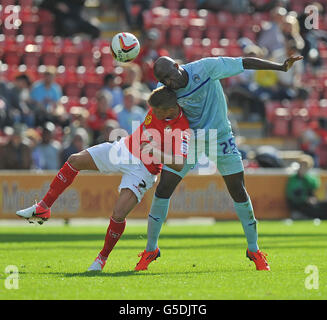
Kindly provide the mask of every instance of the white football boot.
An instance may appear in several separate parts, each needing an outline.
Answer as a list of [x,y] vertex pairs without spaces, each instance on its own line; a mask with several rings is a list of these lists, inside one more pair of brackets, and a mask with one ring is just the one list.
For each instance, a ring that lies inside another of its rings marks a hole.
[[88,269],[88,271],[100,271],[100,273],[103,269],[106,263],[106,260],[101,257],[100,254],[99,254],[92,264]]
[[35,223],[42,224],[50,218],[51,214],[51,208],[45,209],[36,203],[32,206],[21,210],[16,211],[16,215],[22,218],[24,218],[30,223]]

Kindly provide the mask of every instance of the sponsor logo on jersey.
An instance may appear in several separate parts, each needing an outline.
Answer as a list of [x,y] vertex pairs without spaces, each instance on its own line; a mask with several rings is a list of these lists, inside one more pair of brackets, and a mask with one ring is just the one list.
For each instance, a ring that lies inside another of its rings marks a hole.
[[146,124],[144,125],[149,125],[151,123],[152,119],[152,115],[147,115],[144,122]]
[[192,78],[195,83],[201,82],[199,81],[201,80],[199,75],[198,74],[194,74]]

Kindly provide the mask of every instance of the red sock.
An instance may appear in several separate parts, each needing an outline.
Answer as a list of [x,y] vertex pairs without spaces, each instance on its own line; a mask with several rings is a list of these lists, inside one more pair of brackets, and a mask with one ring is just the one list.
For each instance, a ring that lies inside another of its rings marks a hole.
[[64,190],[71,184],[78,173],[79,171],[75,169],[70,165],[68,161],[67,161],[62,168],[61,168],[56,176],[50,185],[50,188],[45,196],[42,200],[44,205],[46,205],[49,209],[52,205]]
[[107,230],[107,234],[106,234],[104,246],[100,253],[101,257],[107,258],[110,253],[120,238],[122,234],[124,231],[126,224],[126,219],[122,222],[117,222],[112,218],[111,217],[109,226]]

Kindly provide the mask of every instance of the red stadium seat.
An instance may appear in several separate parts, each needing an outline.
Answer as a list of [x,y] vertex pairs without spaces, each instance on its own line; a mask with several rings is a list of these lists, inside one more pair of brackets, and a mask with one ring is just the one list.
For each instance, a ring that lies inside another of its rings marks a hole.
[[205,36],[208,38],[212,40],[220,40],[221,38],[221,29],[218,28],[214,26],[209,26],[207,29],[206,27]]
[[14,0],[2,0],[1,3],[2,6],[4,7],[10,5],[14,5],[16,1]]
[[307,127],[307,125],[309,118],[309,113],[307,109],[305,108],[296,108],[292,110],[292,116],[291,131],[291,135],[294,137],[298,138],[303,132]]
[[82,53],[80,58],[81,60],[81,65],[85,67],[86,68],[90,68],[95,66],[96,64],[96,60],[93,53],[91,52],[84,52],[86,53]]
[[248,29],[252,27],[252,20],[250,15],[248,14],[237,14],[239,15],[235,15],[234,20],[233,26],[239,29],[246,30],[244,29]]
[[266,118],[268,122],[272,122],[274,118],[275,113],[277,108],[282,108],[282,104],[280,102],[274,101],[270,101],[266,103],[265,104],[265,112]]
[[19,0],[19,3],[21,7],[27,7],[27,6],[31,7],[33,4],[33,0]]
[[88,81],[84,86],[84,96],[90,99],[94,98],[95,97],[97,92],[101,89],[102,85],[102,83],[101,79],[99,79],[92,81]]
[[38,26],[38,21],[37,19],[33,19],[31,20],[23,21],[21,29],[23,34],[26,36],[35,36],[37,32]]
[[69,97],[80,97],[82,90],[82,85],[78,82],[69,82],[65,84],[64,89],[64,93]]
[[181,0],[166,0],[165,3],[165,7],[167,7],[169,9],[179,9],[181,6]]
[[217,27],[222,28],[227,28],[233,26],[234,22],[234,20],[232,15],[230,12],[220,11],[217,15],[217,23],[218,23]]
[[224,29],[224,37],[230,40],[237,40],[239,37],[239,30],[237,28],[231,27],[227,27],[229,28]]
[[275,112],[273,120],[272,133],[275,136],[288,136],[289,134],[290,119],[290,114],[288,109],[286,108],[279,108],[275,109]]
[[169,29],[168,34],[168,41],[171,46],[179,46],[182,44],[184,37],[184,29],[181,27],[177,26],[173,26]]
[[183,7],[190,10],[194,10],[197,9],[197,2],[193,0],[184,0]]
[[202,41],[199,39],[193,39],[188,37],[184,39],[182,43],[183,47],[183,52],[185,56],[188,61],[192,61],[195,55],[197,56],[199,51],[201,50],[202,52]]
[[10,48],[7,48],[3,55],[4,61],[5,63],[9,65],[13,65],[18,66],[20,63],[22,55],[22,53],[18,48],[18,46],[14,46]]
[[45,36],[53,36],[55,32],[54,23],[54,15],[50,12],[48,10],[40,9],[38,12],[39,19],[39,23],[40,33]]
[[319,166],[322,168],[327,168],[327,144],[322,144],[316,149],[316,153],[318,157],[319,161]]
[[79,61],[79,52],[72,44],[71,46],[67,40],[67,44],[64,44],[64,46],[61,55],[62,64],[66,67],[75,67],[78,65]]
[[46,65],[58,66],[60,53],[59,48],[55,46],[51,46],[51,47],[44,48],[43,52],[42,53],[42,62],[45,66]]
[[23,55],[23,61],[24,63],[28,68],[33,67],[38,67],[39,63],[40,55],[41,55],[40,51],[40,47],[36,45],[30,44],[28,45],[26,45],[24,54]]
[[203,31],[202,27],[192,26],[191,25],[188,29],[187,34],[188,37],[190,37],[194,39],[202,39],[203,37],[202,38]]
[[219,29],[218,26],[218,19],[216,14],[210,11],[208,11],[207,14],[205,21],[206,19],[206,25],[208,28],[213,27],[218,30]]

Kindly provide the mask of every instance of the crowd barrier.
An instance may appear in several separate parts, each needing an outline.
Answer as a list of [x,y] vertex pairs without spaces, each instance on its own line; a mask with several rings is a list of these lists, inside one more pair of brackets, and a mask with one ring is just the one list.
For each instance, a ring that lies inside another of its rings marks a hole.
[[[171,200],[168,218],[201,217],[212,217],[218,220],[228,220],[237,218],[234,210],[232,201],[220,175],[188,175],[182,181],[176,190]],[[103,175],[91,173],[80,173],[72,184],[58,199],[52,207],[52,216],[60,218],[90,218],[107,217],[111,215],[113,207],[118,196],[117,188],[121,180],[121,175]],[[0,171],[0,219],[17,219],[15,214],[16,210],[30,206],[37,200],[41,200],[47,190],[55,172],[46,172],[38,173],[30,171],[26,172]],[[251,197],[256,216],[259,220],[270,219],[283,219],[291,217],[285,198],[285,188],[288,176],[286,172],[279,172],[265,173],[246,173],[245,180],[247,190]],[[155,187],[153,187],[130,214],[129,218],[146,218],[150,208]],[[317,196],[322,199],[327,199],[327,172],[320,174],[322,183]]]

